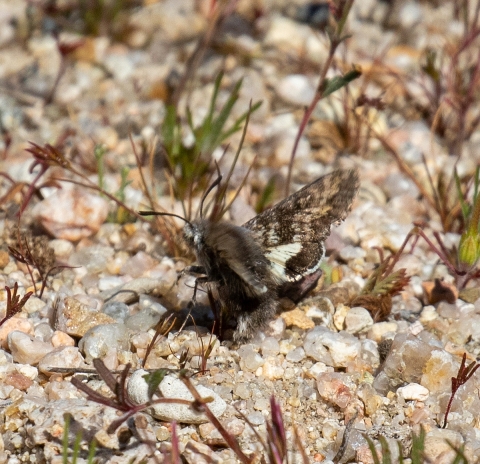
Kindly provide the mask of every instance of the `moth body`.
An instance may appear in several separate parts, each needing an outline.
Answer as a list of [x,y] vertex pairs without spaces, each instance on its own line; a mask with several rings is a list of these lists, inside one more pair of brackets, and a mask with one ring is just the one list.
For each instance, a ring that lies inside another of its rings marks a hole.
[[322,272],[319,267],[325,253],[324,241],[330,233],[331,225],[345,218],[357,193],[359,182],[357,172],[339,170],[318,179],[243,225],[237,226],[224,222],[215,222],[204,219],[185,224],[183,235],[186,242],[195,253],[197,260],[205,276],[203,280],[213,285],[224,313],[236,319],[237,327],[233,337],[236,342],[246,341],[274,317],[280,305],[280,299],[286,297],[296,303],[315,287]]

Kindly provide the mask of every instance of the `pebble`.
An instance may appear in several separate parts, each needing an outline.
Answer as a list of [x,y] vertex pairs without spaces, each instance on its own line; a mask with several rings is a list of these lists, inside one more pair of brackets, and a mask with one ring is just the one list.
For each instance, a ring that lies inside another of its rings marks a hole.
[[304,330],[314,328],[315,324],[312,319],[307,316],[304,311],[299,308],[292,309],[294,310],[283,312],[281,315],[282,319],[285,321],[286,327],[290,327],[294,326]]
[[345,317],[345,328],[346,332],[354,334],[364,332],[368,330],[373,324],[373,320],[369,311],[362,307],[352,307],[347,313]]
[[60,303],[57,310],[57,325],[58,329],[72,336],[79,337],[83,337],[90,329],[102,324],[114,323],[115,319],[103,313],[91,310],[91,308],[81,303],[76,299],[72,297],[65,297]]
[[74,245],[70,241],[63,239],[54,239],[49,242],[49,246],[53,249],[56,257],[65,259],[69,257],[73,253],[74,249]]
[[265,419],[264,415],[260,412],[253,412],[247,416],[248,421],[253,425],[255,426],[259,426],[264,424],[265,423]]
[[140,277],[146,273],[150,269],[154,267],[158,263],[151,256],[144,252],[140,251],[124,263],[120,271],[121,274],[125,274],[136,278]]
[[9,332],[8,339],[8,347],[12,355],[15,362],[22,364],[26,364],[37,365],[43,357],[54,349],[51,343],[41,341],[25,333],[18,331]]
[[413,400],[425,402],[428,398],[429,394],[429,390],[421,385],[414,383],[410,383],[404,387],[400,387],[397,391],[397,395],[401,396],[404,400]]
[[455,452],[450,444],[458,450],[464,442],[464,440],[460,433],[452,430],[444,429],[433,429],[426,434],[424,452],[427,459],[438,464],[449,464],[453,462],[455,458]]
[[72,241],[77,241],[85,237],[91,236],[97,232],[107,217],[108,213],[108,203],[104,198],[90,193],[84,189],[77,188],[69,189],[62,188],[35,206],[32,211],[33,215],[51,235],[57,238]]
[[[160,420],[175,421],[182,423],[201,424],[209,421],[204,413],[198,412],[186,404],[165,403],[154,404],[150,409],[152,415]],[[177,377],[168,374],[159,385],[159,389],[163,397],[181,399],[189,401],[193,401],[194,398],[182,380]],[[142,404],[148,401],[148,385],[143,377],[148,373],[144,370],[136,370],[130,378],[127,389],[129,396],[136,404]],[[212,402],[208,402],[208,407],[216,417],[220,417],[224,413],[227,406],[224,400],[219,397],[214,391],[201,385],[194,386],[202,398],[212,398]]]
[[324,327],[317,327],[307,333],[304,344],[305,353],[317,361],[321,361],[328,365],[335,367],[346,367],[348,363],[354,360],[359,354],[361,345],[357,338],[345,332],[335,333]]
[[21,316],[16,315],[11,318],[6,320],[0,327],[0,345],[2,349],[6,349],[8,346],[8,336],[10,332],[18,331],[30,335],[34,335],[34,327],[32,321]]
[[75,346],[75,340],[67,334],[61,331],[56,330],[52,335],[50,339],[50,341],[55,348],[66,346]]
[[262,366],[262,375],[266,378],[271,380],[280,379],[284,376],[284,368],[281,366],[282,362],[279,358],[271,356],[267,358]]
[[129,349],[130,345],[127,326],[117,323],[112,323],[108,324],[102,324],[96,325],[89,329],[81,339],[78,346],[85,355],[86,362],[91,362],[92,359],[99,358],[103,358],[108,355],[110,350],[125,350]]
[[367,334],[368,338],[378,343],[383,339],[386,334],[395,334],[398,328],[398,324],[395,322],[377,322],[372,325]]
[[314,97],[316,91],[314,82],[306,76],[302,74],[295,74],[286,76],[280,80],[276,87],[276,91],[283,100],[294,105],[307,106],[310,104]]
[[79,351],[79,348],[72,346],[68,346],[64,347],[58,347],[44,356],[42,358],[39,362],[38,367],[39,371],[48,376],[56,373],[52,372],[52,368],[66,368],[70,369],[75,368],[87,368],[83,358]]
[[135,332],[147,331],[152,328],[156,326],[160,320],[162,316],[155,308],[145,308],[133,315],[128,317],[125,321],[126,327]]
[[265,356],[273,356],[277,355],[280,351],[280,347],[279,343],[277,339],[273,337],[266,337],[262,342],[261,347],[262,355]]
[[114,256],[114,250],[109,247],[101,245],[93,245],[91,246],[84,247],[75,252],[69,257],[68,262],[69,265],[75,267],[75,266],[84,267],[89,273],[99,273],[105,270],[108,262]]
[[350,382],[350,376],[343,373],[323,373],[318,376],[317,381],[317,386],[320,396],[325,400],[334,404],[340,408],[346,408],[352,399],[353,397],[353,392],[348,385]]
[[255,372],[259,367],[263,366],[264,360],[261,355],[254,351],[250,345],[246,345],[241,347],[238,351],[239,359],[239,364],[241,369],[251,372]]
[[115,301],[109,301],[103,306],[101,312],[114,319],[116,322],[121,323],[125,322],[126,318],[130,315],[130,310],[128,306],[124,303]]
[[305,351],[302,347],[298,347],[288,352],[285,359],[290,362],[301,362],[305,357],[306,356]]
[[454,360],[451,354],[443,350],[437,350],[432,351],[432,352],[423,368],[423,374],[419,383],[428,389],[432,393],[439,393],[444,391],[448,391],[451,386],[451,378],[456,376],[458,371],[458,365]]

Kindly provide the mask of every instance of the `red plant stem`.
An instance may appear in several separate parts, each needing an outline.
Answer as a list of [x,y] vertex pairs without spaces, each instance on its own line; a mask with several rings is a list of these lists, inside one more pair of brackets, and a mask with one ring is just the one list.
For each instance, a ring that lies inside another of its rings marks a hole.
[[332,62],[334,54],[339,43],[332,41],[327,59],[323,67],[315,95],[312,101],[305,111],[295,139],[289,163],[287,179],[285,189],[285,196],[287,197],[290,192],[290,187],[294,161],[299,142],[307,124],[317,104],[323,98],[323,85],[325,81],[327,72]]
[[285,189],[285,196],[287,197],[290,192],[290,187],[294,161],[299,142],[307,124],[318,102],[323,98],[324,86],[326,79],[326,75],[332,63],[335,52],[342,41],[342,32],[344,27],[350,10],[353,4],[354,0],[346,0],[343,6],[343,11],[336,28],[330,39],[330,47],[327,59],[321,71],[319,82],[316,91],[315,95],[312,101],[305,111],[296,136],[289,163],[287,178]]
[[49,166],[45,164],[42,164],[39,172],[35,178],[30,184],[23,201],[19,211],[17,215],[20,218],[23,212],[28,204],[30,200],[33,195],[33,193],[36,188],[35,186],[38,181],[45,173],[48,170]]
[[211,411],[208,406],[197,391],[190,380],[186,375],[181,375],[181,378],[199,406],[201,404],[201,409],[220,434],[232,449],[243,464],[251,464],[252,460],[244,454],[240,447],[236,438],[229,434],[229,433],[222,425],[215,415]]

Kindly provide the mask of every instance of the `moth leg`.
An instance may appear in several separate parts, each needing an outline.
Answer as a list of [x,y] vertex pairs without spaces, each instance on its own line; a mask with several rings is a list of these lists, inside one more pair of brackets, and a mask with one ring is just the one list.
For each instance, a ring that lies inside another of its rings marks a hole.
[[177,280],[177,284],[180,279],[185,275],[193,275],[191,276],[198,275],[206,275],[206,271],[204,267],[202,266],[188,266],[178,273]]
[[192,306],[196,305],[197,301],[196,300],[196,296],[199,284],[202,285],[208,282],[208,277],[204,276],[205,277],[197,277],[195,280],[194,289],[192,298],[191,302],[191,306]]
[[195,265],[193,266],[188,266],[183,269],[182,273],[192,275],[206,275],[206,271],[205,267],[201,266]]

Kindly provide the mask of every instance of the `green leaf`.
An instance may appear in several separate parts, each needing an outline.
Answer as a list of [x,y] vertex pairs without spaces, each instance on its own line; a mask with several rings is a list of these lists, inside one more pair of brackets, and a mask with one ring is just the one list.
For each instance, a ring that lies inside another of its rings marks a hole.
[[364,435],[364,437],[366,440],[368,444],[368,446],[371,452],[374,463],[375,464],[382,464],[378,456],[374,443],[368,436]]
[[324,84],[320,90],[323,98],[328,96],[334,92],[347,85],[347,84],[361,76],[362,73],[358,69],[353,69],[345,74],[344,76],[336,76],[330,79],[325,79]]
[[143,376],[148,385],[148,398],[151,400],[153,396],[157,391],[159,385],[162,381],[166,375],[168,371],[165,369],[159,369],[151,373]]
[[419,435],[413,434],[412,441],[412,448],[410,457],[412,461],[412,464],[424,464],[423,457],[425,442],[426,434],[425,430],[422,426]]
[[379,439],[381,445],[382,451],[382,464],[392,464],[391,453],[391,451],[388,443],[384,436],[380,436]]
[[272,201],[275,190],[275,177],[271,177],[267,183],[262,193],[259,198],[255,207],[255,210],[257,214],[261,213]]
[[470,206],[466,203],[461,187],[461,181],[456,168],[454,170],[454,176],[457,193],[460,203],[463,217],[466,222],[468,221],[468,217],[470,213]]

